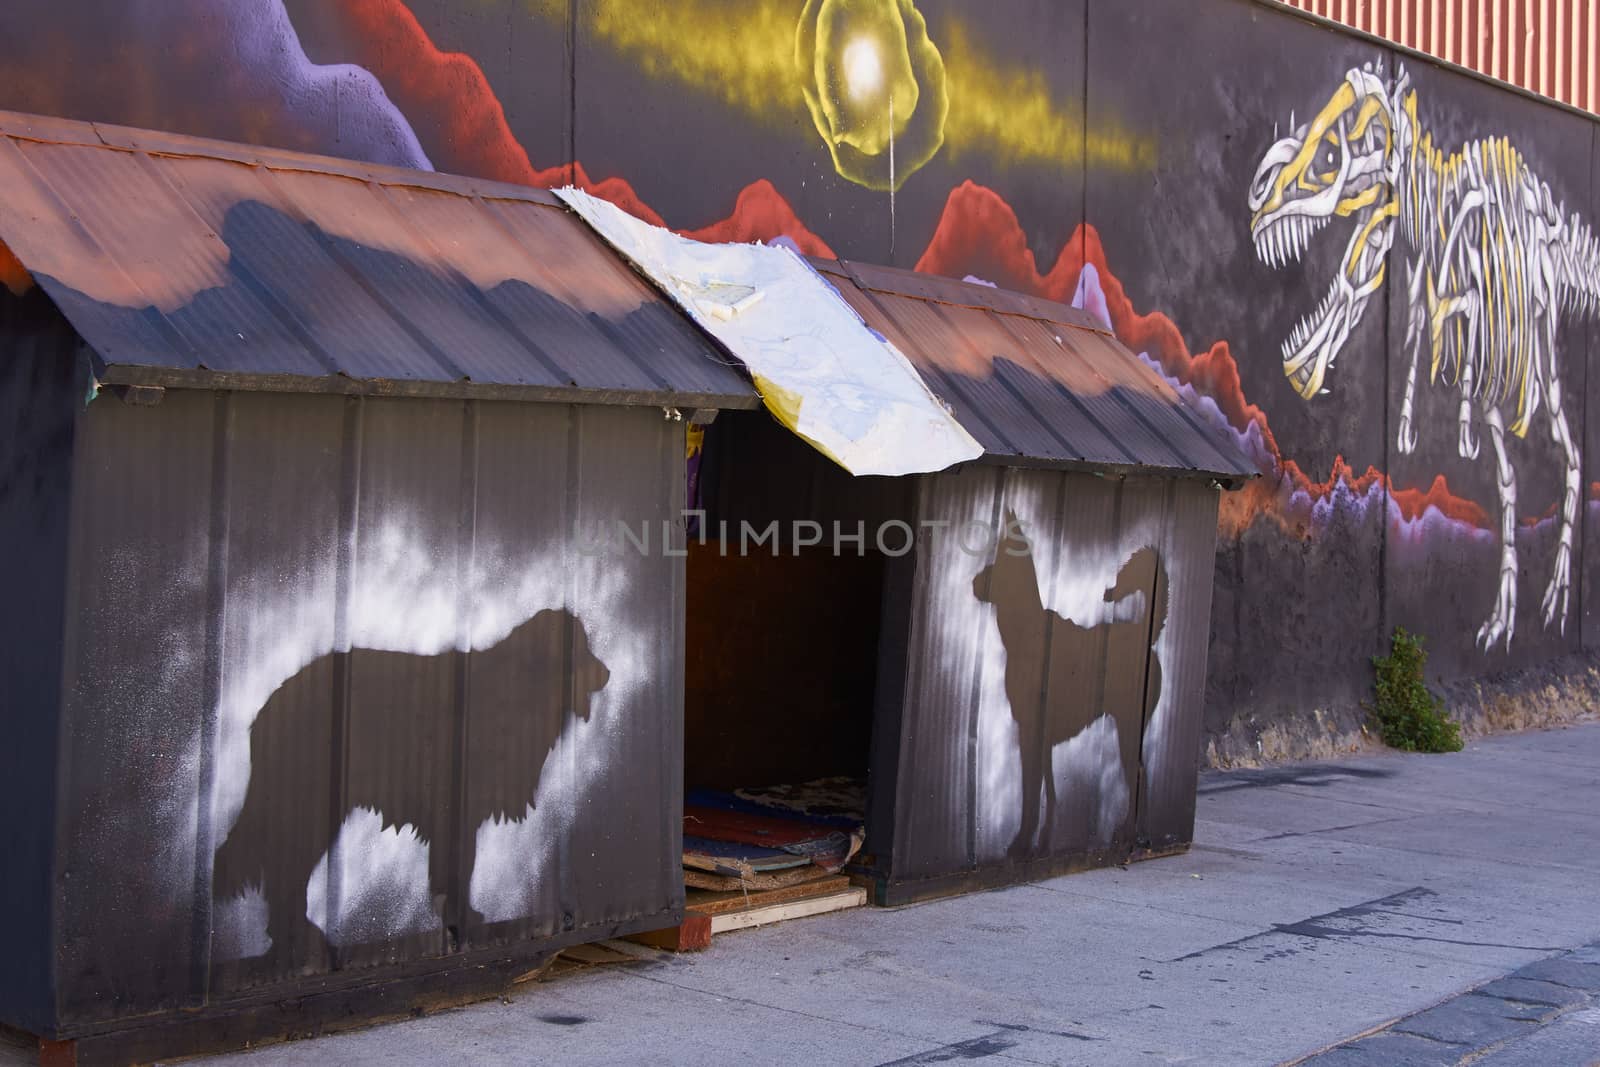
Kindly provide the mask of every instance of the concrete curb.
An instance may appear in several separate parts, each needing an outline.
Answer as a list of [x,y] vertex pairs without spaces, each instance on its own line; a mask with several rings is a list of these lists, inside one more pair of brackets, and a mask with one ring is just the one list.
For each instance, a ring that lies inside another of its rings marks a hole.
[[[1523,1063],[1518,1046],[1569,1014],[1583,1012],[1600,1001],[1600,941],[1531,964],[1384,1027],[1292,1063],[1301,1067],[1450,1067],[1463,1064]],[[1583,1067],[1600,1057],[1600,1050],[1592,1049],[1575,1060],[1559,1061],[1549,1059],[1550,1052],[1540,1049],[1529,1062],[1555,1067],[1564,1062]]]

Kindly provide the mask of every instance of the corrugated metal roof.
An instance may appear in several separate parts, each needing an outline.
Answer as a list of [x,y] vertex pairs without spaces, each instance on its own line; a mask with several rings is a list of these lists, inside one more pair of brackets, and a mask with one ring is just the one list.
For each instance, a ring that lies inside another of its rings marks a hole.
[[1600,10],[1592,0],[1281,0],[1290,6],[1355,28],[1592,113],[1600,110]]
[[[748,408],[760,399],[738,366],[556,198],[544,190],[114,126],[0,112],[0,243],[30,272],[105,363],[104,381],[292,390],[457,395]],[[894,341],[993,460],[1002,462],[1204,473],[1231,479],[1256,473],[1248,458],[1189,409],[1173,389],[1080,310],[1026,295],[883,267],[819,260],[815,264],[869,325]]]
[[1213,475],[1229,481],[1256,475],[1256,467],[1227,437],[1205,421],[1171,386],[1082,310],[1034,297],[945,278],[853,262],[812,259],[812,263],[871,326],[889,338],[907,356],[992,459],[1003,462],[1097,469],[1152,469]]
[[543,190],[118,127],[0,112],[0,237],[108,366],[104,379],[322,390],[518,396],[600,402],[755,407],[757,393],[726,356],[552,196]]

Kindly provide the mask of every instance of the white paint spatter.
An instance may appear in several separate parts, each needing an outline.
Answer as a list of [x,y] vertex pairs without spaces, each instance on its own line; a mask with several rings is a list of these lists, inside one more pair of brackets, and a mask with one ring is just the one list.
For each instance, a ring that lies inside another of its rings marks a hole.
[[[173,560],[169,546],[130,535],[92,564],[96,607],[92,610],[103,647],[122,648],[124,639],[105,630],[141,631],[150,619],[184,619],[184,626],[128,638],[130,647],[151,646],[151,660],[135,670],[113,670],[98,661],[80,664],[79,671],[94,678],[93,690],[97,705],[91,713],[105,717],[126,752],[139,759],[138,773],[125,780],[135,800],[98,806],[84,813],[78,831],[98,870],[127,873],[183,908],[192,900],[200,809],[196,801],[201,763],[199,734],[182,735],[180,725],[196,713],[204,652],[203,622],[192,617],[195,604],[203,603],[207,565],[203,553]],[[149,850],[135,872],[126,868],[129,841],[148,842]],[[172,539],[181,545],[204,545],[206,534],[202,525]],[[152,558],[163,561],[163,581],[152,585],[146,578]],[[93,881],[66,884],[68,898]],[[152,778],[166,786],[153,788]]]
[[251,884],[232,897],[215,900],[213,905],[211,943],[213,960],[221,962],[262,956],[271,948],[271,939],[268,934],[269,908],[260,886]]
[[[973,579],[993,560],[971,540],[948,533],[928,540],[928,602],[924,615],[934,622],[929,632],[946,644],[934,653],[933,662],[952,664],[971,662],[976,652],[978,699],[973,795],[974,835],[979,862],[1002,858],[1023,819],[1018,784],[1023,774],[1016,729],[1005,694],[1005,651],[994,616],[994,608],[973,595]],[[930,494],[930,500],[958,499],[962,511],[924,517],[933,520],[949,520],[954,531],[965,523],[975,523],[991,530],[994,519],[994,493],[946,494]]]
[[[334,946],[344,946],[386,941],[405,935],[438,929],[440,925],[428,882],[429,843],[422,841],[411,824],[385,827],[381,813],[358,807],[347,816],[331,849],[318,861],[305,888],[306,916]],[[332,863],[338,863],[341,892],[336,915],[327,915],[329,872]]]
[[[1103,714],[1073,737],[1054,746],[1050,757],[1057,805],[1053,821],[1052,846],[1058,848],[1069,842],[1087,837],[1092,847],[1103,848],[1110,845],[1116,832],[1124,823],[1129,812],[1130,791],[1122,761],[1118,726],[1110,715]],[[1087,835],[1078,831],[1086,827]]]

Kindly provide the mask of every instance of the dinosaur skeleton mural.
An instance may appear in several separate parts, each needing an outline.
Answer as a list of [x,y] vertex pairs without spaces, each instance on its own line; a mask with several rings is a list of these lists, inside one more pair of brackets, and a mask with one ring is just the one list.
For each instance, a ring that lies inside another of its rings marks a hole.
[[1587,223],[1564,210],[1506,137],[1488,137],[1446,156],[1417,118],[1417,95],[1403,69],[1390,87],[1370,66],[1352,70],[1315,117],[1274,142],[1262,159],[1250,187],[1251,237],[1259,257],[1274,268],[1299,259],[1316,233],[1335,219],[1349,219],[1354,227],[1338,271],[1320,305],[1293,328],[1282,347],[1283,368],[1293,387],[1307,400],[1325,391],[1326,377],[1383,280],[1398,221],[1410,246],[1404,357],[1410,361],[1396,442],[1401,454],[1413,453],[1417,443],[1414,408],[1417,371],[1424,345],[1429,353],[1429,379],[1459,391],[1457,451],[1468,460],[1479,456],[1478,414],[1489,431],[1499,488],[1501,564],[1496,604],[1476,636],[1484,651],[1513,637],[1517,595],[1517,478],[1507,452],[1507,433],[1523,438],[1543,403],[1550,434],[1564,452],[1565,472],[1556,561],[1542,602],[1544,625],[1567,625],[1574,527],[1580,492],[1580,455],[1564,407],[1555,337],[1561,313],[1594,314],[1600,302],[1600,246]]

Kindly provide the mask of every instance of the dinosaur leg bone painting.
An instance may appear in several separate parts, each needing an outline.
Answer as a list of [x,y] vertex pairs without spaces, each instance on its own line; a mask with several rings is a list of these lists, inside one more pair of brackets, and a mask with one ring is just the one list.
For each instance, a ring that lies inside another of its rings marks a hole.
[[[1484,651],[1513,638],[1518,591],[1516,470],[1509,451],[1513,439],[1524,439],[1543,406],[1544,423],[1564,462],[1556,555],[1541,605],[1544,624],[1565,633],[1570,607],[1574,534],[1581,483],[1580,451],[1564,403],[1556,338],[1561,315],[1593,316],[1600,301],[1600,247],[1588,223],[1559,203],[1506,136],[1470,141],[1447,155],[1419,118],[1418,97],[1403,69],[1389,85],[1378,70],[1353,68],[1317,113],[1268,147],[1249,188],[1250,234],[1259,257],[1274,268],[1299,259],[1317,232],[1338,219],[1350,227],[1349,243],[1324,301],[1291,330],[1282,347],[1283,370],[1295,390],[1307,401],[1329,391],[1328,376],[1385,277],[1385,266],[1398,229],[1407,239],[1404,363],[1408,367],[1395,445],[1405,455],[1417,447],[1416,389],[1419,367],[1426,352],[1429,383],[1458,393],[1456,443],[1460,457],[1493,464],[1499,500],[1500,569],[1494,602],[1476,637]],[[1494,457],[1482,455],[1478,419],[1487,430]]]

